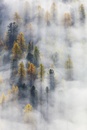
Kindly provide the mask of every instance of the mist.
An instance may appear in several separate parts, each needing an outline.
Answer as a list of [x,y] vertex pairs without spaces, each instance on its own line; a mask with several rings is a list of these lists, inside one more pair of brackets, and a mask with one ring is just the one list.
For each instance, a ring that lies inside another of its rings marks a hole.
[[[0,130],[16,130],[14,129],[23,130],[59,130],[87,130],[87,67],[87,32],[87,11],[86,13],[87,7],[86,0],[48,0],[50,1],[42,0],[15,0],[11,1],[7,0],[1,0],[0,3]],[[19,40],[22,35],[23,45],[24,46],[20,46]],[[35,60],[35,47],[38,54]],[[33,73],[30,73],[30,65],[32,68]],[[23,75],[20,70],[23,66]],[[17,52],[16,49],[20,49]]]

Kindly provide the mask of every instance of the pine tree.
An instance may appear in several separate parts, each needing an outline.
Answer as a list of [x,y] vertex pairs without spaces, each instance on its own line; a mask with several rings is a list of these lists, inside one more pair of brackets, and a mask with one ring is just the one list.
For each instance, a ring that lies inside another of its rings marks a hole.
[[14,42],[14,45],[12,49],[13,59],[19,59],[20,58],[22,53],[20,48],[17,42]]
[[80,19],[81,23],[84,23],[85,21],[86,16],[85,13],[84,5],[82,3],[79,8],[80,12]]
[[24,35],[23,33],[20,33],[17,38],[17,42],[19,45],[21,50],[24,52],[25,48],[26,48]]
[[39,64],[39,60],[40,56],[39,53],[40,55],[37,45],[34,50],[34,63],[38,68]]
[[54,90],[55,88],[55,80],[54,75],[54,71],[55,70],[51,69],[49,71],[49,78],[50,90]]
[[10,23],[8,27],[7,38],[6,43],[6,47],[7,45],[8,49],[12,49],[14,42],[15,41],[16,41],[18,33],[18,25],[14,22],[12,23]]
[[31,40],[28,45],[28,52],[31,53],[32,53],[34,47],[33,46],[33,42]]
[[32,106],[35,107],[37,106],[37,91],[35,87],[36,86],[32,86],[30,90],[30,97]]
[[33,42],[31,40],[28,45],[28,49],[27,60],[32,63],[34,63],[34,61],[33,50],[34,46],[33,48]]

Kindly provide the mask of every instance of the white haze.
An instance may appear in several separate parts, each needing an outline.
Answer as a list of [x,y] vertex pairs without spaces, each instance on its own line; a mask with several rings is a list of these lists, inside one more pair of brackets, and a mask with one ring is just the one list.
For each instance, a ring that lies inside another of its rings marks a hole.
[[[87,130],[87,32],[86,27],[87,29],[87,23],[83,26],[81,26],[78,20],[78,9],[80,4],[83,3],[85,7],[85,11],[86,9],[87,10],[87,1],[85,0],[71,0],[74,2],[64,4],[61,0],[58,3],[58,0],[53,1],[57,3],[58,13],[58,17],[59,25],[54,25],[52,22],[51,26],[46,28],[45,24],[41,25],[40,29],[38,32],[38,28],[36,23],[34,23],[34,30],[35,36],[39,33],[41,33],[37,35],[41,35],[41,39],[37,44],[40,50],[41,54],[41,62],[45,65],[46,71],[45,79],[43,84],[44,88],[49,85],[48,80],[48,70],[52,65],[55,72],[55,76],[57,84],[57,86],[54,92],[50,94],[49,105],[50,103],[48,110],[49,110],[48,114],[49,122],[46,122],[44,118],[42,117],[41,116],[39,110],[39,106],[37,111],[35,110],[31,113],[30,118],[30,120],[28,124],[24,123],[23,119],[22,110],[20,106],[18,106],[17,101],[9,102],[9,103],[3,110],[1,105],[0,108],[0,130],[54,130]],[[70,27],[67,31],[68,31],[67,35],[68,35],[72,43],[71,47],[66,44],[65,39],[66,33],[62,24],[61,20],[65,11],[69,12],[71,8],[75,8],[75,15],[77,16],[76,20],[76,24],[74,27]],[[8,70],[9,66],[5,66],[0,68],[0,70],[4,71],[0,71],[0,76],[3,77],[4,82],[0,85],[0,96],[2,92],[6,93],[11,86],[9,84],[10,70]],[[73,76],[74,80],[72,81],[67,81],[66,78],[65,62],[68,54],[70,54],[73,64]],[[22,10],[21,8],[24,1],[25,0],[5,0],[5,2],[9,5],[12,12],[10,13],[14,13],[16,9],[17,11]],[[34,4],[39,5],[41,4],[44,9],[49,11],[53,0],[36,0],[38,1],[33,0],[29,0],[30,5]],[[52,54],[56,53],[57,52],[59,57],[57,58],[59,59],[57,65],[53,66],[53,62],[51,58]],[[46,104],[43,105],[43,110],[46,115]],[[38,88],[38,80],[36,84]],[[7,70],[3,70],[4,68],[6,69],[7,67]],[[86,15],[87,15],[87,11],[86,11]],[[28,103],[28,101],[25,102]]]

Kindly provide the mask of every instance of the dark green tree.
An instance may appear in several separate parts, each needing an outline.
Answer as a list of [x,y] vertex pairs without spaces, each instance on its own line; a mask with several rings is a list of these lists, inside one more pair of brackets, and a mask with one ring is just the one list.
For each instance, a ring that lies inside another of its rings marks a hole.
[[7,37],[6,44],[6,45],[8,49],[12,49],[14,42],[15,41],[16,41],[18,33],[18,25],[14,22],[12,23],[10,23],[8,27]]
[[36,46],[34,50],[34,63],[37,68],[39,65],[40,54],[37,46]]

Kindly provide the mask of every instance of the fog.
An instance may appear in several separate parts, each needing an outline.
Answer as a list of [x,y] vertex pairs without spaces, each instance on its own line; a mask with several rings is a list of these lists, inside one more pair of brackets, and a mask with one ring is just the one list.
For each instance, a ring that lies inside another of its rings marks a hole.
[[[45,70],[45,75],[42,84],[40,82],[40,78],[36,79],[35,84],[34,84],[37,89],[40,98],[40,89],[41,85],[43,90],[42,94],[43,102],[41,105],[39,102],[37,108],[33,108],[33,110],[27,114],[24,113],[24,106],[30,103],[30,101],[28,98],[20,99],[18,97],[18,93],[12,94],[9,95],[9,91],[12,87],[10,79],[11,73],[11,66],[10,62],[3,64],[3,55],[8,55],[6,54],[10,51],[4,50],[0,52],[0,96],[5,95],[7,100],[2,105],[0,102],[0,130],[16,130],[14,129],[21,130],[87,130],[87,29],[86,31],[87,25],[87,11],[86,13],[87,7],[86,0],[64,0],[49,0],[50,1],[44,0],[11,0],[13,1],[7,0],[2,0],[0,3],[5,5],[5,11],[6,17],[2,17],[3,13],[0,15],[2,19],[2,23],[0,25],[1,30],[0,31],[0,37],[4,42],[5,35],[7,31],[7,27],[11,21],[13,22],[14,13],[17,11],[21,18],[21,22],[17,24],[19,24],[19,32],[23,31],[27,45],[29,40],[33,40],[34,44],[39,48],[40,52],[40,63],[44,64]],[[55,85],[55,89],[49,92],[47,98],[46,91],[46,87],[50,88],[49,77],[49,68],[54,70]],[[85,13],[85,22],[80,21],[80,14],[79,8],[82,3],[84,5]],[[64,21],[64,17],[65,13],[71,14],[71,19],[72,25],[65,25]],[[24,23],[24,13],[26,9],[29,9],[29,20],[27,24]],[[66,66],[66,62],[69,57],[73,65],[68,70]],[[53,16],[52,14],[52,5],[53,1],[55,4],[55,11]],[[26,59],[21,59],[26,65]],[[37,18],[39,14],[41,19]],[[26,92],[27,97],[30,95]],[[30,3],[25,4],[26,1]],[[48,13],[46,18],[46,12]]]

